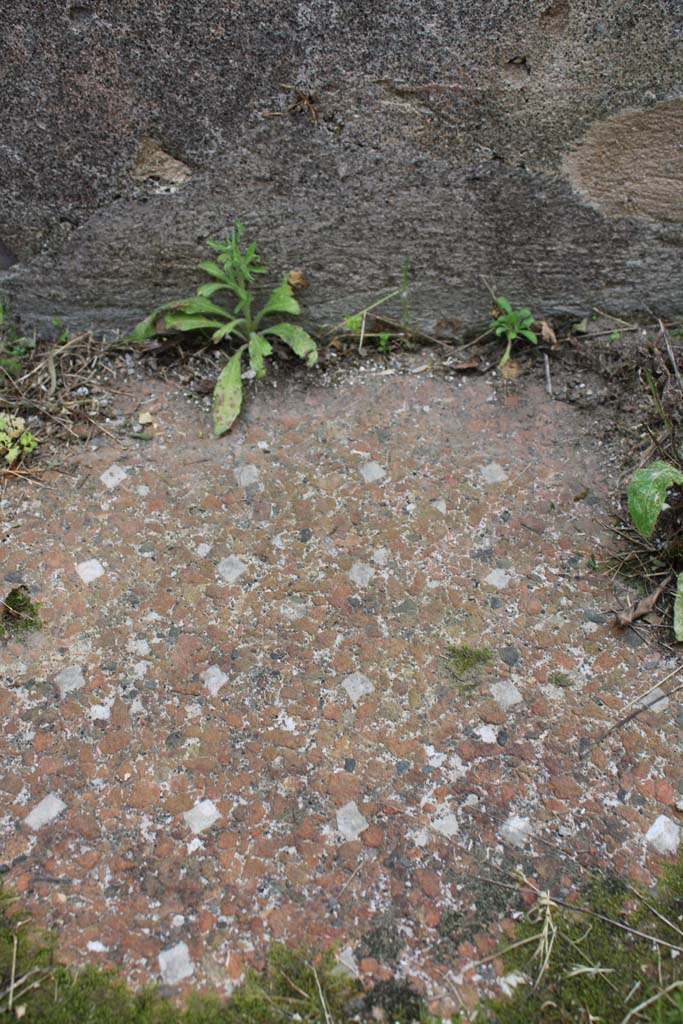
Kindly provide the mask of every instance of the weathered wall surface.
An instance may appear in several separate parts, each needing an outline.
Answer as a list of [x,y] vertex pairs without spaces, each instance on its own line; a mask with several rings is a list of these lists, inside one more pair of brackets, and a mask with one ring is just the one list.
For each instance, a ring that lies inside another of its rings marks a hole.
[[[485,273],[503,293],[543,311],[583,310],[595,303],[626,311],[647,305],[663,313],[683,312],[683,5],[677,0],[176,0],[85,0],[77,5],[55,0],[0,0],[3,60],[0,64],[0,290],[9,293],[15,311],[29,318],[60,317],[70,325],[125,329],[153,305],[191,287],[207,240],[241,218],[273,268],[305,267],[311,283],[306,298],[312,318],[329,319],[396,281],[404,256],[411,261],[415,312],[423,319],[481,319],[489,303],[480,276]],[[306,111],[286,113],[297,92],[316,95],[317,124]]]

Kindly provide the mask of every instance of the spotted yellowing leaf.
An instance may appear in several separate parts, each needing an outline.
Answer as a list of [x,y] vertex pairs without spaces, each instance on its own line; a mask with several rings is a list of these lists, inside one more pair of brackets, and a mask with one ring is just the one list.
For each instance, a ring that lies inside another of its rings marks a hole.
[[246,346],[241,346],[233,355],[221,372],[215,384],[213,395],[213,423],[215,436],[219,436],[228,431],[240,413],[242,401],[241,357]]
[[661,460],[657,460],[635,472],[627,488],[628,507],[634,526],[645,537],[650,537],[654,531],[658,517],[665,503],[668,489],[675,484],[683,484],[683,474],[672,465]]

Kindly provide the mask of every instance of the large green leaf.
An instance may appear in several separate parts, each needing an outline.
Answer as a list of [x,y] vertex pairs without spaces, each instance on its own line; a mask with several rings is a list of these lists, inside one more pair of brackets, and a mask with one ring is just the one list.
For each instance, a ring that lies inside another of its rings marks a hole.
[[197,295],[207,297],[220,290],[224,290],[229,287],[226,283],[219,281],[210,281],[212,282],[207,282],[201,285],[197,288]]
[[255,322],[259,322],[265,315],[275,312],[284,312],[294,314],[300,314],[300,307],[286,278],[283,278],[281,285],[271,291],[265,304],[259,312]]
[[675,638],[679,642],[683,642],[683,572],[677,576],[677,587],[674,605],[674,615],[673,622]]
[[265,329],[263,333],[277,336],[288,345],[301,358],[305,360],[307,365],[311,368],[317,361],[318,354],[316,344],[312,337],[300,326],[288,323],[281,323]]
[[156,324],[159,317],[159,311],[155,311],[146,317],[136,325],[130,333],[123,340],[126,342],[141,342],[153,336],[156,332]]
[[229,336],[235,332],[241,337],[245,337],[242,332],[236,331],[237,327],[245,322],[243,318],[236,318],[225,323],[217,330],[213,333],[212,338],[213,342],[218,342]]
[[189,332],[215,328],[222,328],[225,326],[223,322],[198,315],[186,315],[182,313],[168,313],[163,315],[163,326],[162,331],[172,331]]
[[512,314],[512,308],[510,302],[503,296],[498,296],[495,300],[498,307],[506,314]]
[[241,346],[233,355],[221,372],[215,384],[213,395],[213,420],[215,436],[219,436],[229,430],[240,412],[242,401],[241,359],[245,346]]
[[227,319],[231,316],[230,312],[221,306],[200,295],[198,295],[192,298],[167,304],[166,309],[192,315],[208,313],[211,314],[217,314]]
[[672,465],[660,460],[656,460],[646,467],[638,470],[634,473],[627,490],[628,506],[634,526],[643,536],[648,537],[652,535],[659,515],[665,502],[668,489],[674,484],[683,484],[683,474]]
[[224,283],[228,284],[228,278],[224,270],[215,262],[211,260],[203,260],[198,266],[198,268],[203,270],[212,277]]
[[264,357],[269,356],[272,352],[272,347],[266,338],[259,334],[251,332],[249,339],[248,348],[251,368],[259,379],[265,377],[265,370]]

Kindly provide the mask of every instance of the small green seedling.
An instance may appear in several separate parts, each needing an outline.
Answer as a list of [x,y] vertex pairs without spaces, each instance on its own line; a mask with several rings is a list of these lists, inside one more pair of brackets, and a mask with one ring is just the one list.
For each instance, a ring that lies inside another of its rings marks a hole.
[[19,377],[24,369],[31,348],[35,347],[35,342],[19,335],[16,325],[10,316],[6,305],[0,300],[0,380],[3,375],[2,371],[13,378]]
[[373,341],[380,352],[385,352],[389,350],[392,336],[390,332],[366,330],[366,324],[368,320],[368,315],[373,310],[401,293],[397,289],[378,299],[366,307],[354,314],[345,316],[343,320],[343,334],[359,337],[359,346],[358,351],[362,352],[365,340]]
[[[635,471],[627,488],[627,497],[629,512],[634,526],[643,537],[648,538],[652,536],[661,512],[667,507],[667,496],[670,488],[683,485],[683,473],[671,464],[660,460],[655,460],[647,466]],[[677,641],[683,642],[683,571],[677,574],[677,585],[674,606],[674,632]]]
[[[317,346],[312,337],[300,326],[286,321],[265,325],[276,314],[300,315],[301,310],[286,275],[278,286],[272,290],[259,310],[255,313],[253,288],[255,276],[268,272],[258,256],[254,242],[242,249],[243,225],[239,221],[228,239],[207,242],[217,256],[200,262],[199,267],[212,279],[198,287],[194,297],[167,303],[159,307],[137,325],[126,340],[142,341],[157,334],[171,334],[176,332],[209,333],[214,344],[230,339],[242,342],[233,353],[217,379],[214,389],[213,416],[215,436],[219,436],[229,430],[239,414],[242,403],[242,356],[248,351],[250,376],[259,379],[265,376],[265,360],[273,351],[269,338],[277,338],[285,343],[311,368],[317,361]],[[228,292],[231,297],[226,307],[209,298],[221,291]]]
[[0,412],[0,455],[10,467],[29,454],[37,447],[38,442],[35,436],[31,431],[26,429],[26,425],[23,418]]
[[536,333],[532,330],[535,320],[529,309],[525,308],[518,310],[513,310],[508,300],[502,296],[495,296],[495,301],[500,312],[489,322],[489,328],[495,332],[496,336],[506,338],[506,347],[498,365],[500,369],[509,361],[513,342],[521,337],[535,345],[539,342]]

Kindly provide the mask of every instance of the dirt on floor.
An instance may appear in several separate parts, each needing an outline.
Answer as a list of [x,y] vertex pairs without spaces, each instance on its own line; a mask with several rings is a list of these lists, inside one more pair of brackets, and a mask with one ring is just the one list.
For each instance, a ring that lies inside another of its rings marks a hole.
[[[43,628],[0,646],[0,858],[5,878],[42,921],[56,928],[67,957],[120,966],[133,981],[159,980],[174,991],[211,984],[228,990],[274,941],[336,943],[343,963],[375,982],[400,974],[445,1012],[500,984],[503,967],[493,953],[520,905],[510,884],[518,868],[536,885],[565,896],[584,884],[589,869],[604,868],[647,883],[677,843],[683,805],[683,692],[667,697],[680,658],[639,630],[615,631],[612,613],[634,594],[597,568],[615,544],[607,525],[617,506],[626,457],[643,446],[640,390],[623,382],[641,371],[605,346],[586,368],[580,350],[551,358],[551,399],[542,360],[524,361],[519,380],[455,372],[449,353],[420,352],[297,376],[275,375],[254,390],[230,435],[214,440],[204,396],[191,397],[178,380],[131,371],[118,388],[105,430],[56,471],[6,482],[2,503],[1,576],[6,590],[24,584],[39,603]],[[608,731],[657,685],[659,701],[618,730]]]

